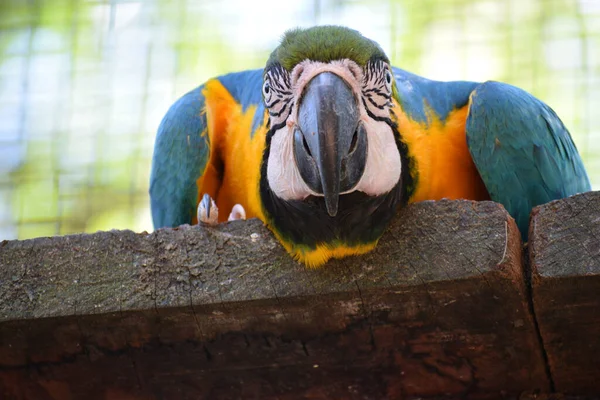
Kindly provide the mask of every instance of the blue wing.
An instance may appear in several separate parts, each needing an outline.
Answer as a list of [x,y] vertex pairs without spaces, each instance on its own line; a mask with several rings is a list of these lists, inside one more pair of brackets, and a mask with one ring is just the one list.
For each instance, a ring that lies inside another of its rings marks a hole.
[[158,128],[152,162],[150,182],[150,198],[153,223],[155,228],[166,227],[172,227],[191,222],[196,212],[198,196],[197,180],[204,171],[210,155],[210,146],[204,107],[205,102],[201,86],[183,96],[171,106]]
[[486,82],[476,87],[471,96],[470,105],[466,126],[468,147],[479,172],[492,199],[502,204],[515,219],[524,239],[526,241],[530,212],[533,207],[553,200],[570,196],[574,194],[591,190],[590,183],[581,159],[568,131],[553,110],[548,106],[525,91],[510,85],[497,82]]

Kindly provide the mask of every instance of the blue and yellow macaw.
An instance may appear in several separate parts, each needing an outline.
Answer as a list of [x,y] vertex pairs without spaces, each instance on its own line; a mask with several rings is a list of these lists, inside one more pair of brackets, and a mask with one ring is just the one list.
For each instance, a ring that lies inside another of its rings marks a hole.
[[265,223],[292,256],[312,267],[320,266],[331,258],[364,253],[373,249],[399,207],[408,203],[446,198],[454,199],[493,200],[502,204],[516,221],[526,240],[531,207],[591,189],[588,177],[570,134],[551,108],[523,90],[501,82],[434,82],[392,66],[378,44],[345,27],[324,26],[288,31],[263,68],[215,77],[182,97],[169,109],[158,130],[152,164],[150,188],[152,216],[156,229],[200,221],[215,223],[231,219],[257,217]]

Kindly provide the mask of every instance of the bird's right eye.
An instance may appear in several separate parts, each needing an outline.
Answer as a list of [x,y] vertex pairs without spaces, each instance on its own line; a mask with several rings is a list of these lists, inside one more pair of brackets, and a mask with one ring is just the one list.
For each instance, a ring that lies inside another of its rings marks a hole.
[[265,81],[263,85],[263,94],[265,98],[267,100],[271,93],[271,89],[269,81]]

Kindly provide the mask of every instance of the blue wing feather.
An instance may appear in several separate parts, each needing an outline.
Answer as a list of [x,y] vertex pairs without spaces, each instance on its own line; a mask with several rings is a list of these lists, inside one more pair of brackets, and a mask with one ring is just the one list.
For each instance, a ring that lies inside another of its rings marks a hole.
[[427,79],[398,68],[393,67],[393,72],[395,77],[398,94],[398,100],[403,110],[414,120],[428,125],[431,123],[426,106],[431,108],[435,113],[436,117],[441,120],[445,120],[450,112],[467,104],[471,92],[479,84],[474,82],[464,81],[442,82]]
[[250,70],[228,74],[217,78],[229,92],[232,96],[242,107],[244,113],[250,105],[255,105],[257,108],[253,118],[251,135],[253,136],[255,131],[262,125],[265,110],[262,99],[263,69]]
[[217,78],[237,102],[242,105],[242,111],[246,111],[249,105],[262,104],[262,95],[263,73],[263,69],[256,69],[231,73]]
[[188,93],[175,102],[168,111],[159,126],[156,138],[152,162],[150,182],[150,198],[153,223],[155,228],[166,227],[173,227],[187,223],[191,223],[196,211],[198,196],[197,180],[203,173],[210,155],[210,148],[209,137],[206,131],[206,116],[204,112],[204,98],[201,86]]
[[466,126],[468,146],[474,161],[492,199],[503,204],[509,213],[514,217],[526,241],[530,212],[533,207],[553,200],[570,196],[574,194],[591,190],[590,183],[581,159],[568,131],[553,110],[548,106],[525,91],[507,84],[496,82],[486,82],[476,87],[471,97],[471,102]]

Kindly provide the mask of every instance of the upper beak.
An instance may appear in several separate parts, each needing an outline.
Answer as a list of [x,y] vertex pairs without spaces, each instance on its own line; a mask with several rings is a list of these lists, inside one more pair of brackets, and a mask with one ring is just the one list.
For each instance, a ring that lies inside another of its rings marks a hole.
[[366,162],[367,150],[367,137],[365,128],[359,121],[358,101],[349,85],[339,76],[330,72],[323,72],[312,78],[305,87],[299,103],[298,116],[298,124],[294,133],[294,148],[295,162],[304,181],[316,193],[323,194],[329,216],[336,216],[338,209],[339,195],[354,188],[363,174]]

